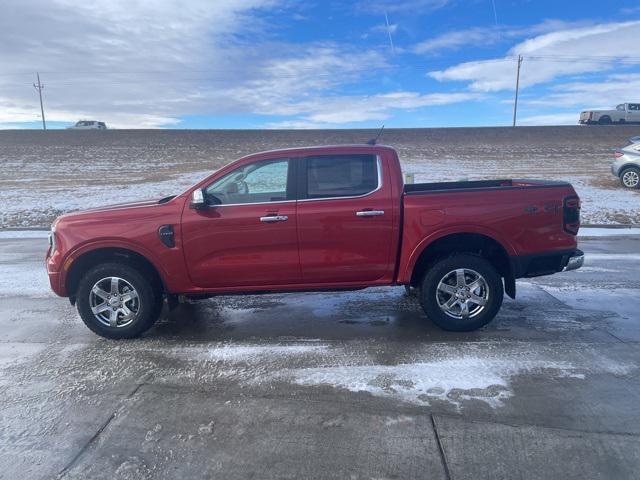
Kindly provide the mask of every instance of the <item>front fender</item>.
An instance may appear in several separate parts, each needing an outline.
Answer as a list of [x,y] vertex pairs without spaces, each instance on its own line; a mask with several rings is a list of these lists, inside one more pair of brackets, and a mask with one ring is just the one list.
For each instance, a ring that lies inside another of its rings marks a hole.
[[129,240],[117,238],[103,238],[90,241],[79,245],[75,247],[64,256],[61,265],[62,266],[59,272],[59,281],[61,286],[66,285],[67,275],[76,261],[86,254],[98,250],[115,248],[130,251],[135,253],[146,259],[155,269],[158,273],[163,283],[167,289],[171,288],[171,276],[163,264],[151,250],[136,242]]

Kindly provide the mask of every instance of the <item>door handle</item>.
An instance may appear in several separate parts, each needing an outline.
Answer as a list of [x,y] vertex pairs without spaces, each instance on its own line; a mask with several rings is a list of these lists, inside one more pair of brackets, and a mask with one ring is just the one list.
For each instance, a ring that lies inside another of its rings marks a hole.
[[288,216],[284,215],[269,215],[271,216],[266,216],[260,217],[260,221],[265,223],[278,222],[286,221],[288,220]]
[[356,216],[361,217],[366,217],[379,216],[384,215],[385,212],[382,210],[365,210],[361,211],[356,211]]

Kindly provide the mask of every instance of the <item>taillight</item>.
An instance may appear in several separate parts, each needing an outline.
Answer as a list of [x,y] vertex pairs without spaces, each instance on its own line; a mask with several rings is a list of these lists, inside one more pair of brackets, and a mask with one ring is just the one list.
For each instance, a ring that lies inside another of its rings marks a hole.
[[573,235],[577,235],[580,225],[580,199],[576,196],[564,197],[563,208],[563,228],[565,232]]
[[615,151],[614,152],[614,157],[617,158],[621,157],[625,154],[622,152],[617,150]]

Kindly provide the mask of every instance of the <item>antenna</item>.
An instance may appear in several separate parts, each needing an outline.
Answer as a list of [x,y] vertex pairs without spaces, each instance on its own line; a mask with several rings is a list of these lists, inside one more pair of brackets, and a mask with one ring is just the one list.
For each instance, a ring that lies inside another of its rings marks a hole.
[[376,137],[366,142],[369,145],[376,145],[378,139],[380,138],[382,133],[384,129],[384,125],[382,125],[382,126],[378,133]]

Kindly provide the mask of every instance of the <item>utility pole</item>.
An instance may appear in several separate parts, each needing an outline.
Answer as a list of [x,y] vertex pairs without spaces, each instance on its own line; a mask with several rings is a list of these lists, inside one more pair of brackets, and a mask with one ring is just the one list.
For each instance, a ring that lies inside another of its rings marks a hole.
[[511,126],[515,127],[516,125],[517,111],[518,100],[519,86],[520,72],[521,66],[523,59],[522,55],[518,55],[516,84],[515,97],[513,115],[513,125]]
[[33,85],[36,90],[38,90],[42,117],[43,130],[46,130],[46,123],[43,105],[42,94],[42,90],[45,86],[40,83],[39,73],[37,73],[37,84],[34,83]]

